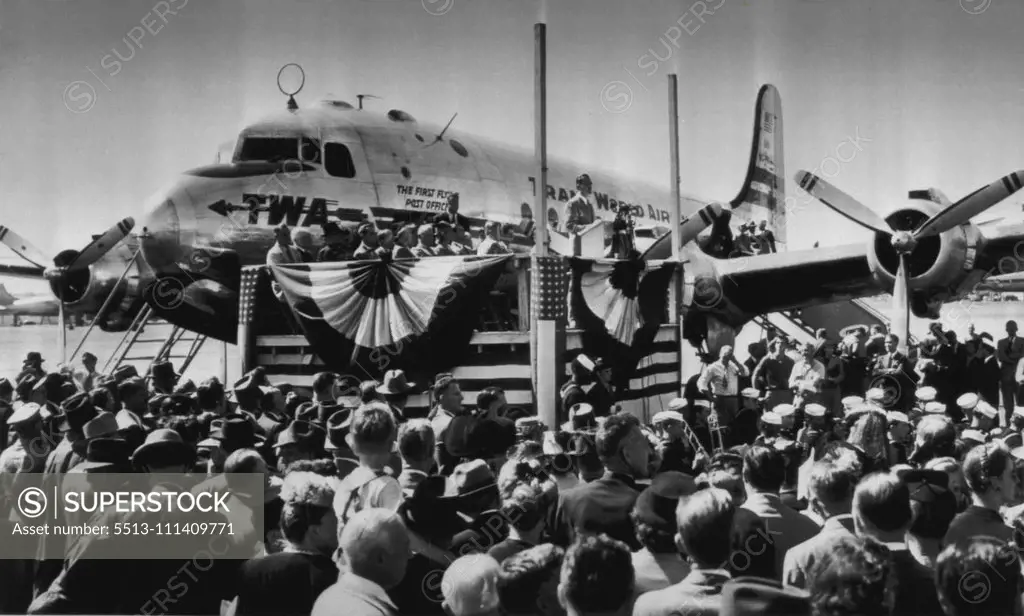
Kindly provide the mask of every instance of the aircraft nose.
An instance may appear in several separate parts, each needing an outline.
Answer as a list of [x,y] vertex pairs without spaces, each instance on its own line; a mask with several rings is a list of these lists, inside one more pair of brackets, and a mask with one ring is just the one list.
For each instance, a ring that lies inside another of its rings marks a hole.
[[177,263],[181,260],[182,250],[180,242],[180,221],[176,206],[171,199],[167,198],[163,200],[150,211],[144,219],[141,228],[138,233],[143,257],[149,266],[156,272],[173,271],[177,268]]

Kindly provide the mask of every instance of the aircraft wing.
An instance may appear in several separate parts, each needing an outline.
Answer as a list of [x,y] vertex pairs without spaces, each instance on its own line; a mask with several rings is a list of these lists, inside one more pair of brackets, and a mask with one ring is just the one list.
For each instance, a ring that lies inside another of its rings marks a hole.
[[735,306],[748,315],[757,315],[793,309],[817,303],[830,303],[845,299],[868,296],[888,292],[873,278],[864,245],[852,245],[786,252],[716,261],[716,267],[726,295]]
[[59,309],[58,301],[54,298],[36,297],[30,298],[20,299],[5,307],[0,307],[0,313],[23,315],[42,316],[53,316],[58,315]]

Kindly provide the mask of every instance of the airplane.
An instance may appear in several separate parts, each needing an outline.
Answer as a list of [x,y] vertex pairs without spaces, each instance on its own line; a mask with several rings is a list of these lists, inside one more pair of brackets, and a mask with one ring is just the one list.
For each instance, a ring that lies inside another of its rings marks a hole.
[[15,326],[20,325],[20,317],[28,316],[47,317],[54,317],[58,316],[59,309],[57,300],[49,295],[36,293],[28,294],[18,297],[9,292],[5,285],[0,282],[0,316],[11,315]]
[[[220,147],[214,164],[183,172],[169,187],[151,196],[139,229],[130,217],[115,224],[81,251],[65,250],[51,260],[12,230],[0,226],[0,240],[29,262],[30,266],[0,266],[0,274],[47,279],[62,307],[71,312],[94,312],[102,330],[123,331],[146,302],[170,321],[216,339],[235,342],[240,267],[264,263],[279,222],[308,230],[315,248],[322,242],[322,224],[330,220],[352,225],[375,220],[379,225],[421,223],[445,209],[448,195],[459,194],[460,210],[475,232],[487,221],[497,221],[509,227],[529,228],[536,187],[534,153],[463,133],[454,126],[455,116],[443,127],[422,122],[397,108],[383,113],[359,109],[344,101],[326,100],[299,109],[292,92],[287,109],[244,127],[232,145]],[[695,214],[685,230],[695,238],[715,221],[766,221],[780,246],[785,244],[782,120],[781,101],[776,87],[766,84],[758,92],[750,160],[743,186],[728,207],[687,196],[682,199],[682,214]],[[595,192],[588,198],[599,221],[587,230],[608,232],[618,210],[626,206],[634,219],[639,248],[645,248],[666,232],[672,198],[670,190],[567,161],[549,160],[547,221],[553,226],[552,246],[558,241],[557,229],[566,202],[574,194],[578,174],[589,173]],[[520,235],[514,249],[530,251],[532,238]]]

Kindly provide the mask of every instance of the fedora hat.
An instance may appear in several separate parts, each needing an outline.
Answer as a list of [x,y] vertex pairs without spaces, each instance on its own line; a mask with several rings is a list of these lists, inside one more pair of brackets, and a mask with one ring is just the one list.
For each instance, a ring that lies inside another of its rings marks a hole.
[[32,351],[27,353],[26,358],[23,363],[42,363],[45,361],[39,352]]
[[465,523],[459,515],[456,500],[444,497],[448,482],[444,476],[432,475],[422,479],[412,492],[400,506],[398,511],[409,530],[418,535],[426,537],[438,537],[451,538],[457,533],[465,529]]
[[131,449],[126,439],[102,437],[90,441],[86,450],[85,461],[77,465],[68,472],[83,473],[127,469],[131,455]]
[[82,428],[85,424],[93,419],[98,415],[98,411],[93,404],[88,393],[83,392],[75,395],[68,398],[61,404],[62,416],[58,429],[62,431],[67,431],[73,429],[77,430]]
[[183,464],[187,466],[194,455],[192,447],[185,443],[182,438],[176,431],[169,429],[157,429],[147,436],[144,443],[133,452],[131,460],[138,466],[146,465],[153,457],[163,455],[165,460],[170,464]]
[[400,395],[408,393],[416,389],[416,383],[408,381],[404,371],[396,369],[386,372],[383,379],[383,383],[376,388],[378,393],[386,396],[391,395]]
[[491,488],[496,488],[496,480],[493,472],[484,460],[478,459],[457,465],[446,487],[444,497],[449,499],[470,496]]
[[139,376],[137,369],[133,365],[127,364],[122,364],[113,371],[112,375],[116,383],[119,384],[128,379]]
[[348,408],[342,408],[331,415],[327,421],[327,441],[325,445],[325,450],[332,451],[349,448],[346,439],[352,420],[352,409]]
[[162,378],[176,380],[181,376],[176,372],[172,363],[168,360],[161,360],[152,364],[150,368],[150,376],[153,380]]
[[98,438],[109,438],[114,437],[117,433],[119,428],[115,416],[111,413],[103,411],[99,413],[91,420],[85,423],[82,429],[83,438],[73,443],[72,448],[75,453],[82,456],[86,455],[88,444],[91,441]]
[[40,418],[43,407],[36,403],[23,403],[15,409],[11,416],[7,420],[7,425],[12,426],[16,426],[20,424],[25,424]]
[[313,423],[305,421],[294,421],[278,434],[273,448],[276,450],[287,445],[297,445],[306,449],[317,450],[322,448],[325,440],[325,433],[323,429]]
[[257,435],[253,421],[242,415],[232,415],[212,422],[210,437],[217,439],[223,443],[236,446],[236,448],[247,448],[261,446],[264,440]]

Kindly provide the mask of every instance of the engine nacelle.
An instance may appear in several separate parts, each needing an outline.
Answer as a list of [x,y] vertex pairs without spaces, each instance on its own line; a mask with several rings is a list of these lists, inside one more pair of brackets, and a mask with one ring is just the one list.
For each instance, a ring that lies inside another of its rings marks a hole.
[[[956,227],[939,235],[921,239],[911,255],[907,258],[912,313],[921,318],[937,318],[943,302],[953,299],[967,282],[972,279],[976,256],[983,236],[974,225],[969,224]],[[868,260],[874,277],[884,288],[893,289],[899,266],[899,257],[888,235],[876,234],[868,251]],[[910,231],[919,227],[940,209],[936,204],[921,200],[912,200],[907,207],[898,210],[887,216],[886,220],[894,230]]]

